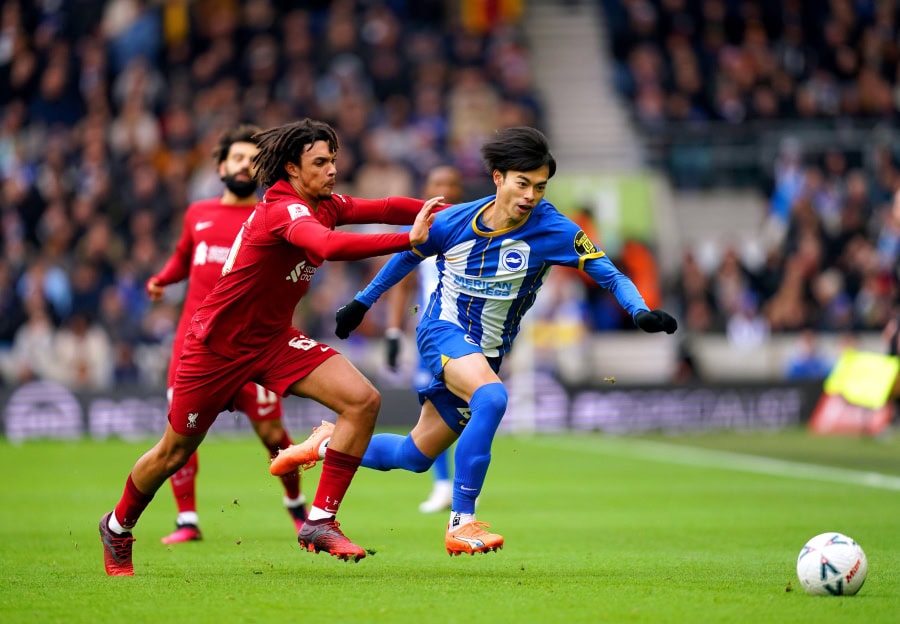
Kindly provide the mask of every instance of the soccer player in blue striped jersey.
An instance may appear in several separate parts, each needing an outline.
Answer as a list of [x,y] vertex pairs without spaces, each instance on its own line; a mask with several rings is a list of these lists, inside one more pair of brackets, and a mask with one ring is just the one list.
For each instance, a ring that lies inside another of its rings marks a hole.
[[[649,310],[635,286],[576,225],[542,197],[557,166],[543,134],[533,128],[517,127],[502,130],[482,147],[482,154],[496,186],[496,195],[456,205],[437,214],[428,241],[393,257],[362,292],[337,312],[337,336],[345,339],[380,296],[414,269],[424,258],[435,256],[440,278],[417,328],[418,350],[435,378],[418,393],[422,407],[419,420],[409,435],[383,434],[374,435],[360,465],[379,470],[404,469],[417,472],[427,471],[434,459],[457,439],[453,499],[444,546],[451,555],[493,551],[503,547],[503,536],[487,531],[488,524],[475,519],[475,502],[482,489],[491,457],[491,444],[507,406],[507,392],[497,373],[518,332],[523,315],[530,309],[552,265],[576,266],[612,293],[642,331],[674,333],[678,322],[664,310]],[[300,446],[316,461],[327,445],[327,423]]]

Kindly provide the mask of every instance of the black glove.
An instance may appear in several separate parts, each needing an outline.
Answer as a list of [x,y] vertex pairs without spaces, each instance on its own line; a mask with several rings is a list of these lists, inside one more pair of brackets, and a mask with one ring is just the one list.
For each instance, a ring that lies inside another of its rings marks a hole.
[[357,328],[361,323],[369,307],[355,299],[338,309],[336,313],[336,327],[335,332],[336,336],[342,339],[348,338],[351,332]]
[[394,328],[392,329],[388,329],[385,335],[386,353],[386,362],[389,369],[393,371],[397,371],[398,358],[401,348],[400,337],[401,333],[399,329]]
[[645,332],[654,333],[664,331],[668,334],[674,333],[677,329],[677,320],[665,311],[660,309],[650,311],[642,311],[637,313],[634,319],[636,325]]

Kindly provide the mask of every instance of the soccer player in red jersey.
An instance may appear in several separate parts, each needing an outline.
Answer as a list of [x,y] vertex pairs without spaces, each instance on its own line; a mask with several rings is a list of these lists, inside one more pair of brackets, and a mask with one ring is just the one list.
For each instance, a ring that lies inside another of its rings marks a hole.
[[[174,340],[168,375],[168,390],[171,398],[175,375],[188,325],[198,307],[213,288],[220,275],[234,238],[255,207],[257,183],[252,171],[252,160],[259,150],[254,135],[262,129],[251,125],[243,125],[222,134],[213,154],[219,174],[226,187],[221,197],[192,203],[186,212],[181,234],[175,250],[162,269],[147,281],[146,289],[151,300],[158,301],[163,297],[166,286],[189,279],[187,292]],[[283,425],[281,399],[273,392],[253,383],[247,383],[239,390],[233,401],[234,408],[248,416],[256,433],[269,452],[270,459],[293,443]],[[169,544],[201,539],[196,502],[196,477],[199,467],[197,452],[190,456],[187,464],[175,473],[170,479],[178,510],[175,531],[162,539],[162,543]],[[299,470],[281,476],[285,493],[284,504],[292,518],[298,533],[306,517],[306,502],[301,491],[301,480]]]
[[[218,281],[190,322],[176,374],[167,428],[159,442],[135,462],[117,506],[102,517],[99,525],[107,575],[133,576],[133,527],[164,481],[187,463],[219,413],[232,406],[236,391],[252,380],[284,397],[288,394],[311,398],[337,412],[337,420],[324,458],[322,474],[306,521],[298,535],[298,543],[309,551],[325,551],[341,559],[359,561],[367,552],[347,538],[340,529],[335,516],[372,436],[381,400],[379,392],[352,364],[329,345],[319,343],[291,325],[293,310],[324,260],[355,260],[407,250],[426,241],[440,197],[426,201],[404,198],[362,200],[334,193],[338,139],[333,129],[325,123],[306,119],[260,132],[257,136],[259,151],[254,160],[259,182],[268,189],[234,240]],[[413,224],[408,233],[367,234],[335,230],[336,226],[353,223]]]

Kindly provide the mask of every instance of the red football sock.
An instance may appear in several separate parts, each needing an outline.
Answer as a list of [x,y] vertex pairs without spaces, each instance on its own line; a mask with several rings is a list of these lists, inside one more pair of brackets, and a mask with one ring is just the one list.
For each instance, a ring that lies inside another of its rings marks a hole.
[[129,530],[134,527],[140,516],[152,500],[153,496],[142,493],[133,482],[131,474],[129,474],[122,497],[116,506],[115,511],[115,515],[121,526]]
[[[290,473],[280,476],[287,498],[296,499],[300,494],[300,471],[297,469]],[[280,442],[274,447],[268,444],[265,445],[270,454],[270,459],[272,459],[277,455],[279,450],[287,448],[293,443],[286,430]]]
[[190,457],[187,463],[170,478],[171,485],[179,513],[184,512],[195,512],[197,508],[196,505],[196,492],[195,488],[196,476],[199,471],[199,466],[198,455],[195,451]]
[[328,448],[327,447],[323,464],[322,472],[316,493],[313,505],[329,513],[337,513],[339,507],[361,462],[362,457],[357,457]]

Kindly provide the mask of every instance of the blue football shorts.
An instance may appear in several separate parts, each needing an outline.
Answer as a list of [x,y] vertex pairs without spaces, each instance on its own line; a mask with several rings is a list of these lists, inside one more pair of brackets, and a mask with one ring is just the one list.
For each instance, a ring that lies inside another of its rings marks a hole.
[[[425,318],[420,323],[417,329],[417,344],[422,363],[431,375],[430,381],[418,389],[418,397],[421,405],[426,400],[431,401],[446,424],[456,433],[461,434],[469,420],[470,414],[468,403],[451,392],[443,382],[443,365],[448,360],[483,352],[476,341],[458,326],[447,321],[433,320]],[[502,357],[488,357],[488,362],[494,372],[499,374]]]

